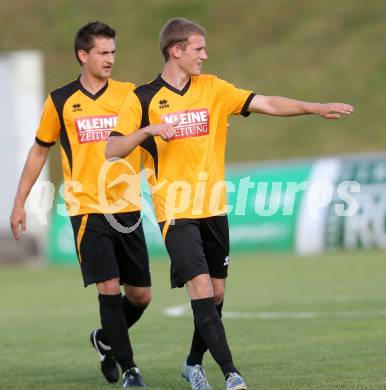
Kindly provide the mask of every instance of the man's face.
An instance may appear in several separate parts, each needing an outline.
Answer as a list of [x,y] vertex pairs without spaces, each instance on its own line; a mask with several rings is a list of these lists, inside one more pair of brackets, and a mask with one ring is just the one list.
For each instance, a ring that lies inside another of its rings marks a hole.
[[184,69],[189,75],[199,75],[203,64],[208,57],[206,53],[206,45],[205,36],[198,34],[194,34],[189,37],[186,46],[186,48],[181,50],[179,59],[178,59],[180,67]]
[[116,48],[114,39],[110,38],[100,37],[95,37],[93,46],[88,53],[81,50],[78,53],[80,58],[83,63],[84,70],[90,75],[99,79],[104,79],[110,76],[115,59]]

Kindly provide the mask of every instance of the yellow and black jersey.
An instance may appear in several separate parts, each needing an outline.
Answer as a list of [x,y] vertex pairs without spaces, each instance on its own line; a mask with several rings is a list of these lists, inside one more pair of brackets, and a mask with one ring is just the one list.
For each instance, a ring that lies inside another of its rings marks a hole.
[[170,85],[160,76],[148,84],[136,88],[127,98],[121,109],[116,129],[111,135],[125,135],[152,124],[177,122],[175,137],[167,143],[159,137],[149,137],[140,145],[145,167],[151,169],[151,175],[147,174],[152,193],[156,215],[159,222],[183,218],[203,218],[226,213],[226,196],[224,176],[224,165],[228,118],[231,114],[247,116],[249,104],[255,94],[250,91],[239,89],[231,84],[212,75],[193,76],[184,88],[179,90]]
[[[105,148],[110,132],[116,127],[118,112],[129,93],[135,88],[134,84],[126,82],[120,82],[109,79],[104,87],[94,95],[87,91],[78,79],[52,92],[47,98],[44,106],[40,124],[35,139],[39,145],[48,147],[52,145],[60,138],[62,163],[64,178],[64,195],[69,215],[77,215],[93,213],[107,213],[135,211],[140,209],[139,194],[139,177],[133,174],[139,173],[140,161],[140,151],[135,151],[127,159],[111,164],[107,163],[105,157]],[[129,197],[125,196],[128,188],[128,181],[131,191]],[[133,180],[126,180],[128,173]],[[128,163],[130,167],[128,172]]]

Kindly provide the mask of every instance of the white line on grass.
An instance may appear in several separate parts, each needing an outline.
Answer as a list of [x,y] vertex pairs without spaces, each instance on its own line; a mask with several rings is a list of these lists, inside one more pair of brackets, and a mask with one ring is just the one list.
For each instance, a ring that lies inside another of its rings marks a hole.
[[[386,316],[386,308],[385,310],[353,311],[318,312],[223,312],[223,318],[248,319],[307,319],[325,317],[358,317],[381,316]],[[164,311],[164,315],[171,317],[182,317],[191,316],[191,310],[189,305],[179,305],[166,308]]]

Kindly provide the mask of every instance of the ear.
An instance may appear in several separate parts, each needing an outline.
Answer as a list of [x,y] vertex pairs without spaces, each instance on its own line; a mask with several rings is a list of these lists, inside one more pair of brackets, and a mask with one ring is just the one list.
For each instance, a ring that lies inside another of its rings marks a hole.
[[85,51],[81,49],[77,52],[79,58],[82,63],[82,64],[87,63],[87,61],[88,53]]
[[176,44],[169,48],[169,54],[170,58],[179,58],[181,57],[182,49],[178,44]]

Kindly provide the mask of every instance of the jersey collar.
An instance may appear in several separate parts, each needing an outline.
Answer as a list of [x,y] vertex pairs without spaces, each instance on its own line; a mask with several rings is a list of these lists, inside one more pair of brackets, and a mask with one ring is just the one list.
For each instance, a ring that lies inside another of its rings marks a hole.
[[189,90],[191,83],[191,77],[189,80],[183,88],[184,89],[180,90],[167,83],[161,76],[161,74],[159,74],[157,78],[162,85],[167,88],[179,95],[183,96]]
[[79,90],[91,99],[94,100],[98,99],[106,90],[108,86],[108,81],[107,79],[106,83],[97,93],[93,94],[84,88],[80,81],[80,75],[77,80],[79,86]]

